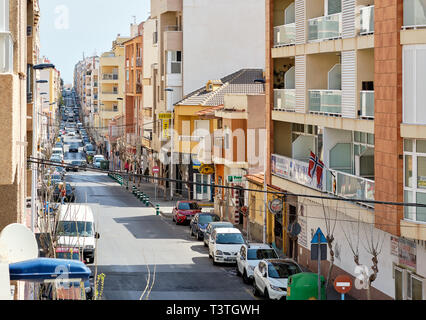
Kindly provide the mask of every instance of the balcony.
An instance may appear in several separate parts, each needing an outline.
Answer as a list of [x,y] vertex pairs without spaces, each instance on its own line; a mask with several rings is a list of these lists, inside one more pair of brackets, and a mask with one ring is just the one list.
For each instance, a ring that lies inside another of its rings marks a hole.
[[409,29],[412,28],[426,28],[426,0],[403,0],[403,28]]
[[164,34],[164,50],[169,51],[182,51],[183,49],[183,32],[176,26],[168,26],[165,31]]
[[361,91],[360,94],[360,105],[361,117],[364,118],[374,118],[374,91]]
[[330,15],[311,19],[308,20],[308,41],[313,41],[333,39],[341,38],[342,30],[342,14],[340,13]]
[[103,80],[118,80],[118,74],[103,74],[102,77]]
[[295,23],[290,23],[292,24],[288,24],[274,27],[274,46],[276,47],[290,45],[295,44],[295,38],[296,34]]
[[142,67],[142,57],[136,57],[136,67]]
[[341,115],[342,109],[341,103],[341,99],[342,91],[340,90],[309,90],[309,111],[315,113],[319,113],[335,115]]
[[0,73],[12,73],[13,71],[13,42],[12,37],[10,32],[0,32]]
[[364,35],[373,34],[374,32],[374,4],[373,6],[363,7],[360,10],[360,35]]
[[[374,200],[375,182],[371,180],[339,171],[331,170],[326,168],[323,170],[322,185],[317,186],[317,179],[312,179],[308,174],[309,163],[276,154],[271,155],[271,170],[272,174],[279,177],[305,186],[322,192],[326,192],[343,198],[365,200]],[[365,204],[369,206],[374,206],[371,204]]]
[[296,107],[295,98],[295,89],[274,89],[274,110],[291,111],[295,111],[295,105]]

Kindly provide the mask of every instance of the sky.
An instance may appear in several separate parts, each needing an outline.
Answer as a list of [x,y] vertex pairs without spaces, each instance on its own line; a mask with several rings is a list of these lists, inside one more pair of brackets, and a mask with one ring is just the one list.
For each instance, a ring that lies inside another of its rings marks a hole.
[[130,25],[136,16],[136,23],[144,22],[149,16],[150,6],[150,0],[39,0],[41,13],[40,22],[40,41],[41,45],[40,52],[41,56],[46,56],[56,67],[60,72],[65,84],[73,82],[73,73],[75,64],[82,59],[84,53],[86,57],[96,54],[100,56],[104,52],[111,50],[112,42],[118,34],[125,36],[130,36]]

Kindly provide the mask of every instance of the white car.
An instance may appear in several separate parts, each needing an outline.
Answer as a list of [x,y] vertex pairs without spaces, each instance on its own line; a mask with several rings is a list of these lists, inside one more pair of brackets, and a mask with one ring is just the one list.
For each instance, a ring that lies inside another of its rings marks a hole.
[[261,243],[251,243],[247,245],[243,244],[237,256],[237,275],[242,276],[244,283],[249,284],[253,279],[253,273],[255,268],[261,260],[266,259],[278,259],[279,257],[276,251],[269,245]]
[[100,165],[101,161],[105,161],[105,159],[103,155],[95,155],[93,158],[93,164],[95,168],[100,168]]
[[207,227],[203,238],[204,246],[207,247],[209,246],[210,237],[214,229],[219,228],[225,228],[227,227],[232,228],[234,227],[232,223],[230,222],[221,221],[219,222],[210,222]]
[[209,246],[209,255],[213,260],[213,264],[222,263],[236,263],[237,255],[242,245],[246,243],[240,231],[236,228],[216,228],[212,233],[210,237]]
[[253,287],[253,294],[256,296],[263,295],[267,299],[273,299],[275,300],[286,299],[287,293],[287,287],[288,277],[295,274],[303,272],[301,268],[294,260],[288,259],[264,259],[259,262],[258,266],[256,266],[254,270]]

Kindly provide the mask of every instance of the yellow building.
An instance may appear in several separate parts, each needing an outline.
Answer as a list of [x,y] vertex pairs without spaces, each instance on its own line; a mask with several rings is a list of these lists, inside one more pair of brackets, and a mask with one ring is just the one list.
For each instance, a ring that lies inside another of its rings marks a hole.
[[125,81],[125,46],[122,44],[130,38],[118,36],[113,43],[111,51],[103,53],[100,58],[100,69],[99,104],[99,110],[98,117],[94,117],[94,128],[100,128],[97,133],[101,135],[106,135],[109,122],[115,117],[124,113]]

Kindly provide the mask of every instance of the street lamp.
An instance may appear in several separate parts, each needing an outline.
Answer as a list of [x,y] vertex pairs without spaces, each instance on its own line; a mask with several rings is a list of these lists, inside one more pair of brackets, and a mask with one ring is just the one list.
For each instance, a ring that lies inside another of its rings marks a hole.
[[173,99],[173,95],[174,89],[168,88],[165,89],[166,92],[171,92],[172,99],[171,100],[171,148],[170,167],[170,196],[172,201],[173,199],[173,189],[174,185],[172,181],[174,177],[174,165],[173,161],[174,147],[174,116]]

